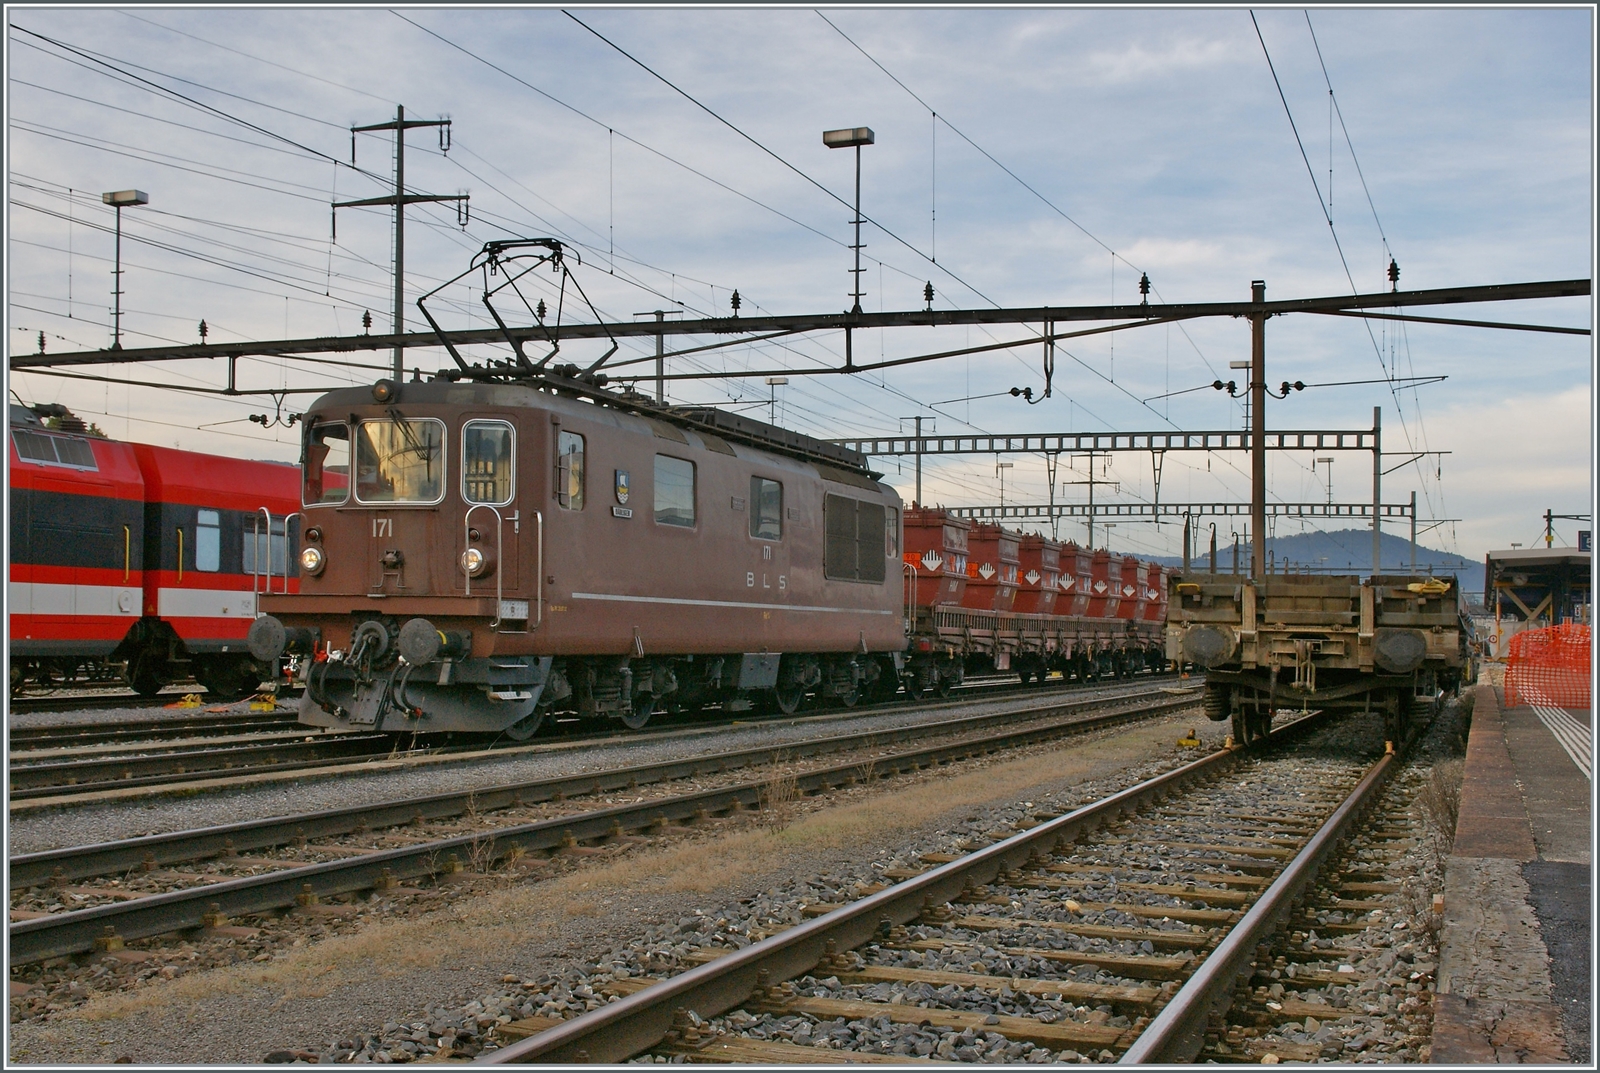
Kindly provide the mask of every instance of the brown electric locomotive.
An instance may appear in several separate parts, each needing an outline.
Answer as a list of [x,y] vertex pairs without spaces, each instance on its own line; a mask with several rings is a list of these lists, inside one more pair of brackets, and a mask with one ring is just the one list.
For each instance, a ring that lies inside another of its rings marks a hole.
[[765,704],[789,713],[810,693],[853,705],[860,696],[897,689],[905,649],[900,499],[854,452],[749,419],[707,409],[664,406],[553,374],[534,383],[419,381],[337,390],[321,397],[304,416],[301,582],[299,594],[265,597],[250,636],[251,652],[263,661],[293,656],[305,689],[299,716],[304,724],[401,732],[501,732],[525,739],[552,710],[615,718],[638,729],[656,712],[719,702],[729,711]]

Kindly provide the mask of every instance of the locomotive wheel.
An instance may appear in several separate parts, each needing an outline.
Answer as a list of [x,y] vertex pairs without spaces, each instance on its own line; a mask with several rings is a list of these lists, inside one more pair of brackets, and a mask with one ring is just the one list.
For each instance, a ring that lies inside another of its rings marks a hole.
[[517,741],[525,741],[530,739],[541,726],[546,714],[546,710],[536,707],[534,711],[517,722],[506,728],[503,732],[508,738]]
[[793,715],[799,709],[804,698],[804,691],[801,687],[784,688],[780,687],[774,690],[774,700],[779,711],[786,715]]

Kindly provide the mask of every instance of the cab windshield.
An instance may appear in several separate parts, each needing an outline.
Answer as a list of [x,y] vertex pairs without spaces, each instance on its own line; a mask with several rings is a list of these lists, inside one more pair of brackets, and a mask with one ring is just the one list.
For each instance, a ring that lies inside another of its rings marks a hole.
[[434,419],[414,420],[363,420],[357,427],[355,450],[356,499],[364,503],[437,503],[443,498],[445,461],[443,423]]

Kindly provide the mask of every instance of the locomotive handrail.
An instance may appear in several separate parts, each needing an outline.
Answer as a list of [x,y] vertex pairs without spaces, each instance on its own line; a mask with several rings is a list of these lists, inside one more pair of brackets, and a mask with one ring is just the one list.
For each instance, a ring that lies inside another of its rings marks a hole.
[[909,574],[910,586],[906,593],[905,606],[905,614],[903,618],[903,632],[909,636],[913,628],[915,602],[919,585],[919,572],[913,563],[902,561],[903,576]]
[[543,516],[542,511],[534,510],[531,514],[537,523],[536,545],[537,557],[536,590],[535,608],[536,614],[533,625],[533,629],[537,629],[542,623],[542,607],[544,578],[543,559]]
[[129,582],[131,575],[131,527],[127,525],[123,525],[124,533],[124,583]]
[[[495,566],[496,594],[495,616],[490,625],[490,629],[497,629],[501,620],[501,605],[503,598],[504,565],[503,560],[503,532],[504,520],[496,507],[486,503],[480,503],[469,508],[463,517],[463,550],[470,541],[470,517],[478,509],[489,509],[496,519],[496,533],[497,541]],[[470,597],[472,576],[470,572],[463,570],[465,577],[465,595]]]
[[[304,514],[301,510],[287,513],[284,518],[285,538],[285,554],[286,560],[283,578],[283,594],[288,595],[289,572],[290,566],[294,560],[291,554],[290,529],[290,520],[296,517],[304,518]],[[270,529],[269,527],[268,545],[270,554]]]
[[[255,512],[266,516],[266,535],[265,580],[264,595],[271,595],[270,581],[271,577],[271,513],[268,507],[262,506]],[[255,533],[256,568],[253,574],[253,593],[261,594],[256,587],[262,575],[262,566],[263,560],[261,544],[261,533],[259,527]]]

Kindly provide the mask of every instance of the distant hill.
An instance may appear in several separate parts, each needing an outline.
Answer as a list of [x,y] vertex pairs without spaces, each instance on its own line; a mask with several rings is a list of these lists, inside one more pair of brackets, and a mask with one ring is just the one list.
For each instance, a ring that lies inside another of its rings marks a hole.
[[[1312,532],[1268,539],[1267,548],[1276,570],[1286,558],[1291,570],[1306,566],[1314,573],[1345,573],[1365,575],[1371,573],[1371,529],[1349,529],[1330,532]],[[1416,553],[1416,572],[1436,576],[1455,575],[1465,591],[1482,590],[1484,564],[1419,544]],[[1411,545],[1409,539],[1386,532],[1382,535],[1380,573],[1408,573],[1411,568]],[[1209,531],[1196,534],[1192,566],[1204,570],[1209,563]],[[1224,535],[1218,535],[1218,570],[1225,572],[1232,569],[1232,544]],[[1167,565],[1181,566],[1181,556],[1148,556]],[[1247,565],[1249,552],[1248,545],[1243,545],[1240,552],[1241,571]]]

